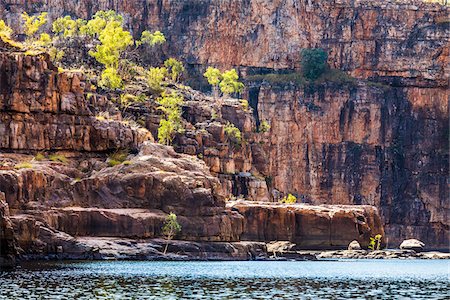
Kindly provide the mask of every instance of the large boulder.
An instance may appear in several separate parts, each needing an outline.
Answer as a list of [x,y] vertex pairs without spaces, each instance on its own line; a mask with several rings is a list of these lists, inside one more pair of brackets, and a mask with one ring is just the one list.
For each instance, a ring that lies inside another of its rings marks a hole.
[[402,242],[400,246],[400,249],[405,250],[413,250],[417,252],[418,252],[422,251],[425,246],[425,245],[422,241],[415,239],[407,239]]
[[358,241],[354,240],[348,245],[348,250],[361,250],[361,246]]

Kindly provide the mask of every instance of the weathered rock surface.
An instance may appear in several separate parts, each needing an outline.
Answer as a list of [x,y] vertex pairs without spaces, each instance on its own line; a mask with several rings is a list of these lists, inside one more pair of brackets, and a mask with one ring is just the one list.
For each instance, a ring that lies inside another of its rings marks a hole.
[[120,122],[100,121],[95,118],[94,109],[86,98],[88,90],[85,76],[80,73],[59,73],[50,61],[47,55],[27,55],[15,52],[0,52],[0,149],[17,150],[37,150],[103,151],[127,148],[136,149],[143,141],[153,139],[149,133],[141,130],[135,130]]
[[330,83],[319,86],[312,92],[305,88],[286,85],[279,87],[264,85],[257,92],[258,113],[260,120],[268,120],[271,126],[270,133],[263,147],[268,156],[268,173],[272,178],[274,188],[283,192],[293,193],[304,202],[316,204],[365,204],[377,206],[380,210],[388,239],[388,245],[396,247],[405,237],[416,237],[426,241],[429,248],[448,248],[450,202],[446,192],[448,171],[448,91],[443,88],[399,88],[381,87],[364,84],[340,86]]
[[9,210],[8,205],[5,200],[4,194],[0,191],[0,268],[13,266],[15,263],[15,257],[17,253],[16,248],[16,243],[12,223],[10,219]]
[[164,31],[168,41],[166,51],[168,55],[174,55],[193,65],[205,64],[225,67],[236,66],[270,68],[278,69],[298,67],[300,52],[302,48],[321,47],[329,50],[331,64],[337,68],[348,70],[358,77],[382,76],[399,78],[404,81],[417,81],[437,80],[445,82],[444,72],[448,71],[448,45],[446,32],[449,11],[448,7],[416,0],[398,1],[344,0],[322,1],[298,0],[276,1],[257,0],[243,1],[238,0],[216,1],[193,0],[183,1],[148,1],[137,4],[133,1],[84,0],[76,2],[53,0],[5,0],[0,5],[0,17],[17,27],[17,23],[23,10],[33,12],[48,11],[52,19],[65,14],[88,18],[97,10],[114,9],[123,13],[136,35],[145,28]]
[[[380,211],[388,245],[398,245],[404,238],[412,236],[425,241],[429,248],[449,248],[449,205],[446,180],[448,176],[448,7],[414,1],[308,1],[304,0],[272,1],[250,0],[205,1],[199,0],[146,2],[139,5],[132,1],[24,1],[7,1],[0,2],[0,16],[12,24],[24,9],[30,12],[49,11],[52,19],[66,13],[86,18],[99,9],[115,9],[123,12],[135,35],[145,28],[160,29],[166,34],[169,47],[163,46],[164,54],[179,57],[195,69],[213,65],[223,67],[238,66],[243,75],[298,67],[300,48],[321,47],[328,51],[330,65],[347,71],[355,77],[373,79],[391,86],[358,84],[348,85],[323,84],[314,90],[290,86],[258,86],[248,91],[248,98],[255,111],[245,111],[232,101],[228,101],[219,109],[223,118],[235,124],[243,133],[246,143],[237,148],[224,133],[223,124],[211,122],[212,108],[190,100],[184,108],[184,118],[193,125],[176,140],[177,151],[202,157],[214,175],[219,175],[221,188],[235,196],[243,195],[254,200],[277,200],[287,193],[294,193],[301,202],[316,204],[341,204],[376,205]],[[0,187],[15,214],[25,213],[33,229],[39,221],[48,236],[58,235],[52,226],[66,230],[71,222],[81,222],[77,229],[87,235],[105,234],[120,235],[123,226],[139,237],[157,237],[162,216],[172,210],[177,212],[189,233],[201,240],[237,240],[241,234],[268,241],[274,239],[291,240],[301,247],[346,247],[367,221],[356,221],[354,212],[335,219],[341,232],[331,232],[329,213],[314,209],[304,216],[295,209],[272,207],[244,207],[246,219],[225,209],[219,182],[197,161],[190,165],[185,156],[181,157],[165,148],[153,148],[129,164],[107,169],[103,152],[123,148],[136,149],[151,137],[116,121],[100,121],[95,118],[94,97],[87,102],[88,89],[81,74],[58,73],[45,58],[14,53],[1,53],[0,61],[0,149],[8,151],[64,151],[96,154],[92,157],[74,157],[68,165],[32,161],[33,169],[13,170],[14,165],[23,159],[5,158],[12,163],[0,169]],[[270,121],[270,134],[253,134],[260,120]],[[145,124],[153,133],[159,119],[150,113]],[[302,219],[321,224],[317,229],[309,229]],[[44,214],[52,210],[46,220],[29,213],[35,211]],[[131,213],[117,213],[114,209],[136,209]],[[266,225],[273,223],[281,228],[277,233]],[[306,230],[313,232],[309,240],[304,238]],[[151,224],[143,227],[139,220],[146,220]],[[205,227],[204,219],[212,223]],[[86,173],[78,170],[87,166]],[[171,164],[160,164],[167,159]]]
[[338,250],[336,251],[325,251],[321,252],[299,251],[299,255],[315,255],[319,259],[450,259],[450,254],[448,253],[436,252],[434,251],[418,253],[412,250],[378,250],[374,251],[360,250]]
[[295,244],[297,249],[345,249],[352,240],[357,240],[364,247],[368,246],[369,237],[379,234],[384,235],[383,225],[376,209],[371,206],[326,206],[316,206],[297,204],[291,205],[244,201],[229,202],[228,207],[244,216],[243,240],[264,241],[289,241]]
[[348,246],[348,250],[361,250],[361,247],[358,241],[355,240],[351,242]]
[[418,240],[414,239],[407,239],[409,240],[405,240],[400,244],[399,248],[403,250],[413,250],[417,252],[421,252],[424,249],[425,245],[424,243]]

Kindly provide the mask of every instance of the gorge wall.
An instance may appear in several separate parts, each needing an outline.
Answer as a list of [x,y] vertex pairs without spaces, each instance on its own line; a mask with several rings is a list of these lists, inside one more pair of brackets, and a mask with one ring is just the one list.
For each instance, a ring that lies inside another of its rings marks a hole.
[[[195,74],[211,65],[223,68],[238,67],[242,76],[298,69],[301,48],[322,47],[329,53],[329,64],[359,79],[354,85],[322,84],[313,91],[289,84],[277,85],[266,83],[251,86],[247,93],[249,101],[255,110],[257,119],[270,121],[271,132],[251,141],[251,145],[231,155],[201,150],[208,165],[221,176],[242,172],[258,174],[270,180],[269,189],[285,193],[294,193],[304,202],[316,204],[369,204],[379,206],[390,246],[395,247],[405,238],[420,238],[431,248],[449,248],[449,236],[448,157],[449,8],[436,4],[426,4],[421,1],[368,1],[346,0],[325,1],[291,0],[157,1],[108,1],[6,0],[0,3],[0,16],[12,25],[22,11],[35,12],[48,11],[52,18],[67,14],[87,18],[100,9],[113,9],[123,12],[135,35],[146,28],[164,31],[168,41],[161,49],[163,56],[174,56],[186,62]],[[268,196],[264,180],[252,181],[260,198]],[[179,151],[190,152],[192,138],[184,138]],[[223,185],[233,186],[232,180],[222,180]],[[228,115],[230,119],[239,122],[238,115]],[[380,84],[368,84],[367,79]]]

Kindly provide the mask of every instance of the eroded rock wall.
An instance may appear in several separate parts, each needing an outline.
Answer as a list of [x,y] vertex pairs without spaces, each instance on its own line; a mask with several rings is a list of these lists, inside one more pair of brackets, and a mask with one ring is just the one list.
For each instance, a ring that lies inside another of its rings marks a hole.
[[161,30],[166,34],[168,42],[164,50],[167,55],[174,55],[193,65],[218,65],[224,68],[232,66],[251,67],[274,69],[298,67],[301,48],[321,47],[329,50],[331,66],[350,71],[355,77],[394,76],[405,82],[412,80],[428,84],[428,80],[446,81],[444,75],[448,70],[448,31],[447,34],[449,8],[438,4],[425,3],[421,0],[407,1],[392,0],[388,1],[350,0],[317,1],[305,0],[241,0],[211,1],[199,0],[177,1],[166,0],[160,1],[105,1],[83,0],[74,2],[54,0],[5,0],[0,5],[0,17],[16,26],[22,11],[35,12],[48,11],[52,19],[66,14],[87,18],[98,10],[114,9],[124,14],[133,32],[138,35],[143,29]]
[[227,205],[244,216],[243,239],[259,241],[289,241],[295,244],[296,249],[343,249],[353,240],[357,240],[366,249],[371,236],[378,234],[384,235],[383,225],[376,208],[372,206],[362,205],[357,207],[353,206],[323,206],[275,204],[239,201],[227,204]]
[[271,128],[265,148],[269,156],[269,172],[273,177],[273,186],[281,191],[294,193],[304,202],[312,203],[374,205],[380,208],[390,246],[398,246],[402,239],[413,236],[426,241],[430,247],[446,248],[448,244],[449,223],[448,216],[450,207],[448,199],[446,179],[448,175],[448,91],[443,88],[392,88],[388,86],[374,86],[361,83],[345,87],[328,84],[319,86],[314,90],[290,86],[278,87],[263,86],[259,89],[258,100],[259,117],[270,122]]

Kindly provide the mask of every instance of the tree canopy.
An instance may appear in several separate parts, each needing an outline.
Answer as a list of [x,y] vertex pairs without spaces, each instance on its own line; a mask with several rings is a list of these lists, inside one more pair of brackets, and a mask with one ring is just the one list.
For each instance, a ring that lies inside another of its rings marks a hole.
[[328,54],[322,49],[303,49],[301,52],[301,60],[302,72],[304,77],[310,80],[314,80],[320,77],[326,70],[328,66],[327,64]]

